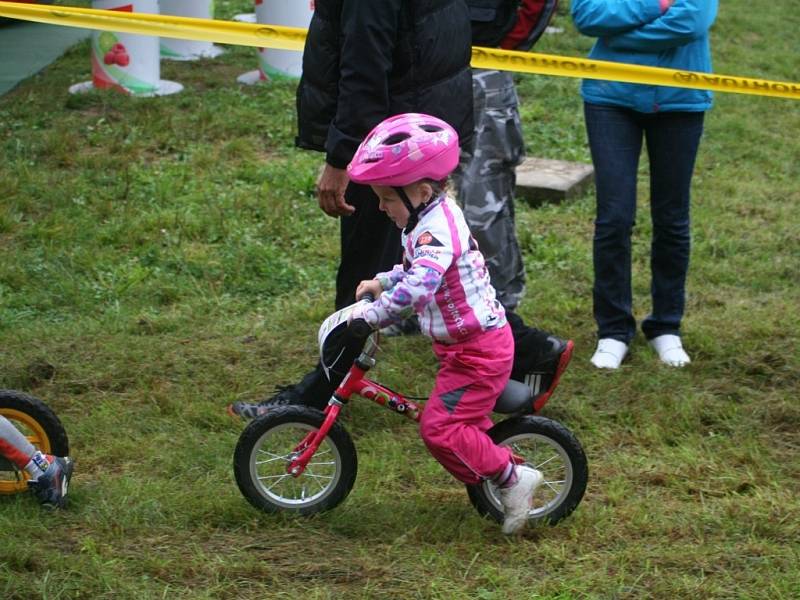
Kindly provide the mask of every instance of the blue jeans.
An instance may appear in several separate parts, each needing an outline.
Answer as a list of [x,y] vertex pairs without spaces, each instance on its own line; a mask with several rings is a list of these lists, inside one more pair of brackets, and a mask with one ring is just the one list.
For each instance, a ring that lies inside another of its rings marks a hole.
[[680,327],[685,305],[685,285],[690,253],[690,184],[703,127],[704,112],[640,113],[629,109],[585,103],[584,108],[587,131],[595,172],[597,207],[593,245],[594,279],[593,300],[599,338],[612,338],[629,344],[637,331],[632,309],[631,274],[631,235],[636,216],[636,193],[637,173],[643,138],[646,142],[650,166],[650,198],[653,233],[650,252],[652,312],[641,324],[647,340],[665,334],[680,335]]

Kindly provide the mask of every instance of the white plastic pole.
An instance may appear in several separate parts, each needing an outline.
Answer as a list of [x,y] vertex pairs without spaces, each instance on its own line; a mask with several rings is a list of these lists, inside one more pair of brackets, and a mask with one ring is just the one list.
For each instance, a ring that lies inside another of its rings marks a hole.
[[[255,0],[255,15],[257,23],[308,28],[314,9],[314,0]],[[259,69],[243,74],[238,78],[238,82],[250,84],[266,80],[272,77],[285,77],[298,78],[302,73],[302,52],[267,48],[258,48]]]
[[[160,42],[160,53],[162,58],[171,60],[186,61],[197,60],[201,58],[213,58],[223,53],[223,49],[214,45],[210,42],[161,37]],[[214,0],[159,0],[160,13],[166,15],[207,19],[213,19],[214,5]]]
[[[94,31],[91,40],[92,80],[74,85],[69,88],[70,93],[84,92],[93,89],[113,89],[129,95],[146,97],[176,93],[184,88],[181,84],[160,79],[160,71],[159,38],[118,32]],[[96,9],[159,14],[158,0],[93,0],[92,7]]]

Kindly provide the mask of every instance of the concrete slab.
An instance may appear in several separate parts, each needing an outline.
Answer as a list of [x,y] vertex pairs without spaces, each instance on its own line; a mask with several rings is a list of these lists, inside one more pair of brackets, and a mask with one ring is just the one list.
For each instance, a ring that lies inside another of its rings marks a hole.
[[581,163],[550,159],[528,157],[516,168],[516,197],[525,200],[534,207],[546,202],[554,202],[558,203],[570,198],[583,194],[591,185],[594,179],[594,173],[592,165]]

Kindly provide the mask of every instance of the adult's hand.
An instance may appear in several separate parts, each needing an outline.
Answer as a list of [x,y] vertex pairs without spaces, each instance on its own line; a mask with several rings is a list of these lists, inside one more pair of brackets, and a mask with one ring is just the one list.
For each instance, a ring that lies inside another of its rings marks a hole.
[[321,209],[328,215],[332,217],[338,217],[352,214],[356,210],[353,206],[346,203],[344,194],[348,184],[349,180],[346,170],[333,167],[326,162],[317,180],[316,189],[318,202]]

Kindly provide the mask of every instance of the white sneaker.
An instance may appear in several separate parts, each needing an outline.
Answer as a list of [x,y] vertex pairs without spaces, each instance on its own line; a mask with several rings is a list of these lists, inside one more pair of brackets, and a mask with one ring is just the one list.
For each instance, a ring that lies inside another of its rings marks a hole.
[[502,530],[504,534],[513,534],[520,530],[526,523],[535,491],[543,480],[542,472],[526,466],[516,466],[517,480],[515,484],[507,488],[500,488],[500,498],[504,508],[504,519]]
[[658,354],[661,361],[668,365],[675,367],[683,367],[691,362],[690,358],[683,348],[681,339],[678,335],[666,334],[654,338],[649,341],[650,345],[655,349]]
[[597,349],[591,359],[591,362],[595,367],[603,369],[618,369],[620,366],[628,351],[628,345],[618,340],[611,338],[603,338],[598,341]]

